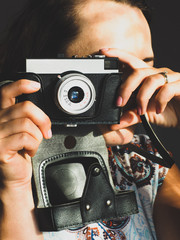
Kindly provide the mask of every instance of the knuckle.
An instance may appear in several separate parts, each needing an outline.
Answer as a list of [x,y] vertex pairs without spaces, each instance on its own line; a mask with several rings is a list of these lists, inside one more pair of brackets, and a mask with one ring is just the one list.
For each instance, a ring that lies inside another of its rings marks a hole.
[[150,75],[146,77],[145,80],[145,81],[149,83],[154,82],[154,80],[155,80],[153,75]]
[[26,113],[27,111],[28,113],[31,112],[32,104],[32,102],[30,101],[24,101],[22,102],[21,103],[22,111]]
[[142,104],[147,102],[149,98],[144,94],[141,94],[141,93],[137,95],[136,101],[140,104],[142,105]]
[[157,95],[155,98],[156,104],[160,105],[164,104],[165,101],[161,95]]
[[137,68],[133,70],[133,75],[137,77],[137,76],[141,76],[142,74],[142,73],[141,69]]
[[24,80],[22,79],[21,79],[16,82],[17,84],[18,89],[20,90],[24,88],[25,84]]
[[23,129],[30,129],[31,127],[30,120],[27,118],[22,118],[21,120],[20,118],[20,123]]
[[3,156],[0,156],[0,160],[1,158],[0,163],[4,165],[10,164],[9,158],[4,154]]
[[170,91],[171,87],[169,84],[165,84],[162,86],[162,90],[166,93]]
[[138,69],[134,69],[133,72],[134,78],[143,80],[145,76],[145,72],[140,68],[136,68]]
[[3,101],[7,99],[7,85],[4,86],[3,85],[0,89],[0,104],[1,106],[2,102],[5,102]]
[[164,96],[168,97],[169,95],[172,91],[171,86],[168,84],[164,84],[161,88],[159,94],[157,94],[156,99],[160,99],[164,97],[162,96]]
[[22,132],[18,134],[19,141],[22,143],[29,141],[28,140],[28,134],[24,132]]
[[149,75],[149,76],[145,78],[146,87],[147,86],[151,86],[152,89],[152,87],[156,88],[158,86],[159,82],[157,78],[157,76],[153,75]]

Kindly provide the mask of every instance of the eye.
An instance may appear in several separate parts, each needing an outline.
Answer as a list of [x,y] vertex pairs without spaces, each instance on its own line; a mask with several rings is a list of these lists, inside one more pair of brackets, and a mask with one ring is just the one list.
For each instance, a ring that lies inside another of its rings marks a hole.
[[154,66],[154,57],[148,57],[142,60],[145,62],[150,66]]

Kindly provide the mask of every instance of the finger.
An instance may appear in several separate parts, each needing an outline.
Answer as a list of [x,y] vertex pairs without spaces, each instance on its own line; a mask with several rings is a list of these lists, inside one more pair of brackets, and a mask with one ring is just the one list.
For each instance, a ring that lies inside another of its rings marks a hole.
[[6,85],[5,85],[0,88],[0,108],[3,109],[13,105],[14,103],[15,105],[15,98],[20,95],[24,93],[25,94],[32,93],[38,91],[40,88],[40,83],[34,81],[23,79],[22,79]]
[[121,129],[118,129],[114,131],[111,130],[110,126],[106,125],[100,125],[99,127],[101,132],[103,133],[103,136],[105,140],[107,146],[112,146],[123,145],[128,143],[132,140],[134,129],[133,131],[133,127],[126,128],[119,130]]
[[43,137],[41,132],[40,130],[30,119],[26,118],[20,118],[18,119],[12,120],[8,122],[3,122],[5,123],[0,124],[0,139],[2,139],[15,134],[24,132],[27,133],[33,137],[38,141],[41,142]]
[[[154,74],[160,70],[152,68],[151,68],[148,68],[144,69],[135,69],[126,79],[121,85],[119,90],[118,94],[121,98],[121,106],[125,106],[127,103],[129,99],[132,94],[142,83],[148,77]],[[117,101],[117,105],[119,105],[118,100]],[[163,82],[164,84],[164,81]]]
[[[171,70],[167,68],[162,68],[164,69],[158,69],[163,71],[160,72],[161,76],[164,78],[164,83],[172,83],[180,80],[180,73],[178,72],[174,72]],[[162,72],[166,72],[167,80],[165,78],[161,73]]]
[[136,99],[137,107],[139,116],[146,113],[148,104],[151,98],[158,89],[163,86],[165,82],[164,78],[161,74],[157,73],[159,74],[154,74],[147,77],[143,82],[137,94]]
[[168,84],[163,85],[157,94],[155,98],[156,106],[156,112],[157,114],[162,113],[165,109],[168,103],[169,102],[175,97],[179,97],[180,99],[180,81],[176,81]]
[[[171,73],[167,75],[169,83],[170,82],[176,81],[180,78],[180,74],[178,73],[173,72],[170,70],[166,68],[157,69],[155,68],[147,68],[145,69],[135,69],[127,78],[124,82],[120,87],[118,94],[119,94],[119,98],[117,99],[117,105],[120,106],[125,106],[127,103],[133,92],[139,87],[137,97],[137,105],[138,111],[140,115],[145,113],[146,111],[149,100],[153,95],[157,89],[158,89],[165,84],[165,79],[161,72],[168,71]],[[118,99],[121,98],[121,101]]]
[[45,138],[49,138],[52,136],[51,129],[51,122],[48,116],[39,108],[31,102],[29,101],[24,101],[26,102],[21,102],[12,106],[7,109],[1,110],[0,113],[0,123],[8,122],[19,118],[28,118],[40,129],[42,133]]
[[141,122],[140,116],[138,115],[136,110],[132,111],[134,110],[130,110],[125,112],[124,112],[120,119],[120,124],[115,124],[111,126],[111,130],[113,131],[117,131],[117,130],[126,128]]
[[133,55],[129,53],[119,49],[111,48],[107,48],[109,49],[102,49],[100,50],[101,54],[106,55],[108,57],[117,57],[119,60],[120,61],[129,66],[133,69],[140,68],[150,68],[150,67],[147,63]]
[[1,163],[7,163],[16,155],[18,151],[25,150],[28,154],[29,156],[33,157],[37,151],[38,148],[40,143],[34,138],[30,135],[26,133],[17,133],[19,134],[12,135],[6,138],[0,139],[0,159]]
[[[157,94],[157,90],[160,91],[159,89],[164,87],[165,83],[166,85],[166,80],[162,73],[161,74],[160,69],[157,69],[159,72],[148,77],[144,80],[138,92],[136,99],[138,112],[140,115],[145,114],[147,110],[148,104],[150,100],[154,94]],[[168,82],[174,82],[180,79],[180,74],[174,73],[170,74],[166,74],[167,76]],[[167,98],[164,96],[165,97],[163,101],[166,102]],[[161,70],[163,72],[164,69]],[[157,110],[160,110],[161,106],[160,108]],[[167,73],[167,68],[166,71]]]

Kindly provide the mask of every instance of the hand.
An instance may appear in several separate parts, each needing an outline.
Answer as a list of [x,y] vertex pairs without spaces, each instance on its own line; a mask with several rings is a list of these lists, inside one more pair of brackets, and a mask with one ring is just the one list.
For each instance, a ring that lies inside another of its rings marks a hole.
[[47,138],[51,138],[51,123],[49,117],[45,113],[32,103],[27,101],[15,104],[15,98],[19,95],[26,93],[32,93],[40,89],[40,85],[28,80],[23,79],[4,86],[0,90],[0,169],[3,181],[2,184],[9,187],[20,187],[27,184],[31,183],[32,170],[31,165],[31,157],[34,156],[43,137]]
[[[118,49],[103,49],[99,51],[105,55],[109,57],[118,57],[120,62],[124,63],[123,76],[124,82],[120,87],[117,100],[117,105],[122,107],[126,106],[129,100],[132,95],[133,91],[139,88],[136,97],[136,108],[126,110],[121,118],[120,125],[116,125],[112,126],[112,130],[123,128],[133,125],[141,121],[139,116],[146,113],[148,114],[149,120],[152,123],[163,126],[168,127],[179,127],[180,125],[180,73],[174,72],[167,68],[155,68],[147,64],[147,63],[131,54],[122,51]],[[165,83],[164,76],[159,72],[163,72],[167,71],[168,83]]]

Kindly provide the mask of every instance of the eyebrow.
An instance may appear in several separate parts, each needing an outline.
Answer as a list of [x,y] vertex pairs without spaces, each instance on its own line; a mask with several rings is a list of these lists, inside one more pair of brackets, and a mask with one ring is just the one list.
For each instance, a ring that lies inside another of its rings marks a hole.
[[155,58],[153,57],[148,57],[142,60],[145,62],[152,62],[153,61],[154,63]]

